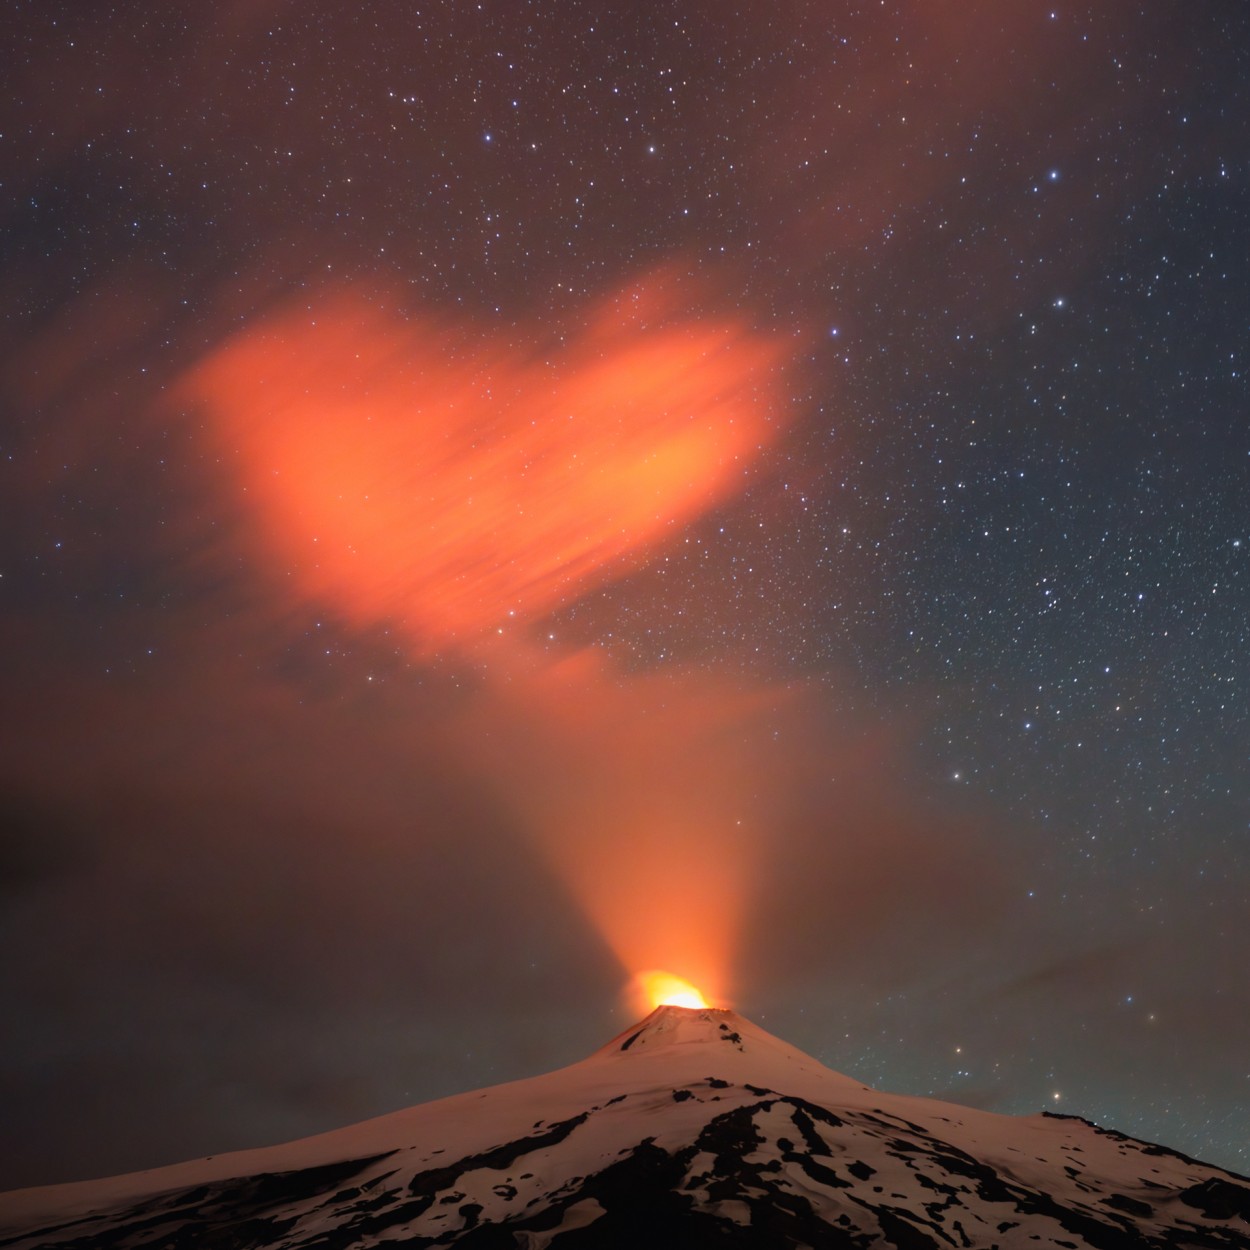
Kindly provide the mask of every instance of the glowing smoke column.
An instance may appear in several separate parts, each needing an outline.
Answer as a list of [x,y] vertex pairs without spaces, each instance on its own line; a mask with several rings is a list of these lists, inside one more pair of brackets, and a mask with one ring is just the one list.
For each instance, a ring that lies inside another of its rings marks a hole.
[[705,678],[626,679],[587,657],[539,658],[523,644],[526,624],[636,566],[675,529],[736,489],[746,464],[779,428],[775,377],[783,349],[736,317],[696,318],[676,312],[670,283],[658,275],[600,303],[580,330],[555,343],[534,334],[523,345],[433,316],[401,317],[356,291],[328,292],[314,306],[287,306],[220,345],[183,378],[183,394],[211,414],[213,433],[257,519],[257,556],[303,599],[327,603],[359,625],[397,624],[415,655],[489,656],[487,685],[460,724],[466,756],[493,779],[630,971],[669,966],[715,993],[723,973],[749,861],[759,711],[772,692],[726,688]]

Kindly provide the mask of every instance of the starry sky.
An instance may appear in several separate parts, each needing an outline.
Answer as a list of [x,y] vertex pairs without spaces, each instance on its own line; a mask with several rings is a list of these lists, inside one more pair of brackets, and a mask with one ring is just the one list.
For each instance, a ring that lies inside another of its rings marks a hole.
[[1,24],[0,217],[0,1188],[77,1179],[292,1138],[579,1059],[640,1014],[627,985],[646,966],[669,967],[834,1068],[883,1087],[1011,1113],[1068,1112],[1250,1172],[1250,792],[1247,781],[1250,575],[1250,11],[1231,3],[589,3],[519,0],[11,3]]

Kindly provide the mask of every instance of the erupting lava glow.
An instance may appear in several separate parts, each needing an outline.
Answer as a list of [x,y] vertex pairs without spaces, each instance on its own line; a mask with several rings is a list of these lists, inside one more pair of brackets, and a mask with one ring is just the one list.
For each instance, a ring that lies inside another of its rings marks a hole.
[[671,1005],[692,1008],[707,1008],[709,1004],[699,990],[689,982],[671,973],[659,970],[652,970],[638,974],[637,981],[645,994],[651,1009],[666,1005]]

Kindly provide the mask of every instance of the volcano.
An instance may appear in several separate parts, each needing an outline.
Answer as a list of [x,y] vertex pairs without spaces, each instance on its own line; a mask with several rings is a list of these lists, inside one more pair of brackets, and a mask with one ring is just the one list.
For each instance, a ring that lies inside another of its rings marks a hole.
[[1250,1180],[1071,1116],[1006,1117],[922,1098],[881,1093],[839,1074],[729,1010],[664,1006],[584,1060],[546,1075],[433,1102],[313,1138],[104,1180],[10,1192],[0,1198],[0,1246],[32,1250],[38,1247],[335,1250],[367,1246],[452,1246],[465,1250],[661,1247],[895,1247],[905,1250],[957,1247],[1250,1247]]

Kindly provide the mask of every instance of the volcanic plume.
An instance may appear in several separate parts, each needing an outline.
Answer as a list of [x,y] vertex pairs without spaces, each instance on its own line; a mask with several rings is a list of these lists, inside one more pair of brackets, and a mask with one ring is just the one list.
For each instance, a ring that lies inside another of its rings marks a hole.
[[537,642],[534,623],[640,564],[687,522],[740,488],[755,458],[785,423],[779,375],[785,352],[777,336],[757,333],[741,315],[698,309],[671,271],[645,275],[606,297],[570,335],[536,327],[509,335],[352,289],[325,290],[311,302],[290,302],[242,329],[186,372],[178,393],[209,417],[211,435],[255,524],[254,558],[296,601],[323,605],[357,627],[391,629],[416,662],[439,658],[471,669],[476,695],[445,729],[453,750],[490,786],[566,884],[630,975],[664,965],[722,991],[764,814],[793,769],[774,747],[776,720],[792,697],[781,689],[691,673],[626,674],[602,654]]

